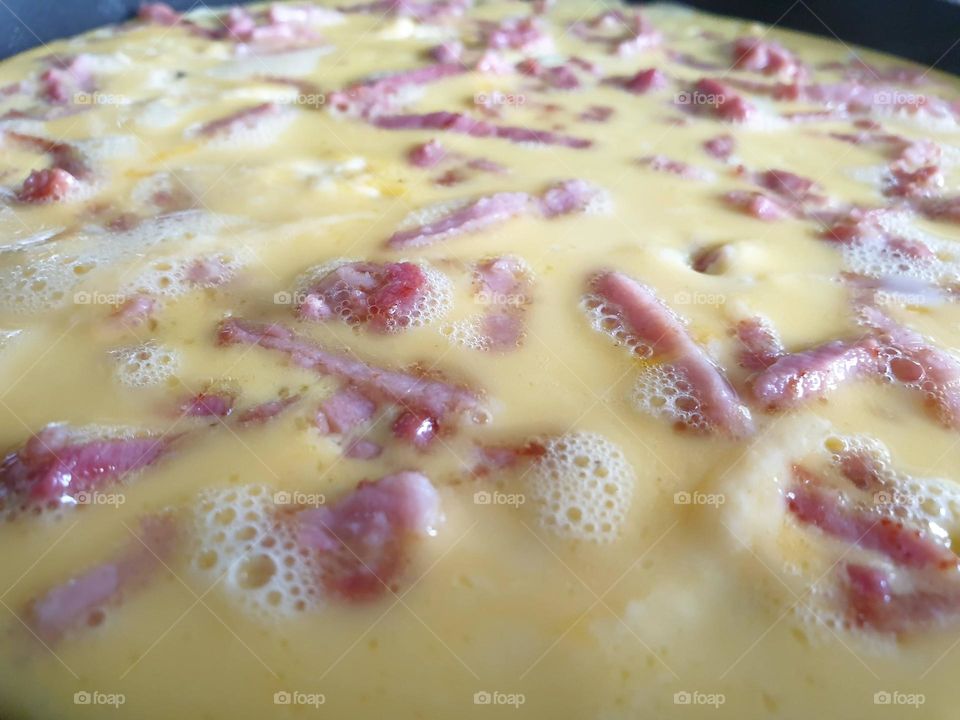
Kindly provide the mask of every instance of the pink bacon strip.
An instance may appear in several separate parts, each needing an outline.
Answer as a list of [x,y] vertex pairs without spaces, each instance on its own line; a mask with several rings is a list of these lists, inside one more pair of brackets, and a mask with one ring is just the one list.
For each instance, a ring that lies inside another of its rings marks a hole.
[[29,439],[22,448],[8,455],[0,466],[0,505],[10,505],[19,502],[42,505],[54,502],[61,504],[74,504],[78,494],[93,491],[113,483],[156,462],[169,450],[175,438],[152,436],[108,438],[81,440],[71,436],[71,432],[66,426],[50,425]]
[[114,559],[96,566],[60,585],[55,586],[29,604],[26,614],[26,625],[46,644],[58,642],[68,633],[79,629],[84,625],[93,626],[101,622],[104,608],[115,605],[135,591],[140,590],[160,573],[167,558],[172,556],[177,540],[177,529],[173,519],[168,514],[143,518],[137,538],[131,539]]
[[219,344],[224,345],[254,345],[288,354],[296,365],[327,375],[341,377],[372,396],[388,399],[408,407],[419,409],[440,420],[476,408],[479,399],[472,391],[440,381],[377,367],[341,354],[330,352],[308,340],[302,339],[289,329],[279,324],[256,323],[229,317],[219,326]]
[[753,431],[753,423],[749,412],[727,380],[701,347],[694,342],[678,319],[664,306],[651,289],[619,272],[603,272],[592,279],[591,286],[596,294],[616,309],[624,324],[638,338],[652,347],[655,355],[664,358],[687,379],[692,386],[705,418],[710,425],[735,437],[745,437]]
[[437,130],[469,135],[473,137],[505,139],[517,143],[536,143],[546,145],[554,145],[576,149],[584,149],[592,146],[593,142],[588,139],[565,135],[543,130],[538,130],[522,127],[497,125],[481,120],[475,119],[461,113],[439,111],[423,114],[403,114],[381,115],[372,119],[372,123],[379,128],[389,130]]
[[861,341],[851,341],[837,340],[828,342],[808,350],[781,356],[752,379],[750,386],[754,398],[766,408],[772,410],[779,410],[796,406],[810,399],[825,397],[843,384],[854,379],[877,375],[880,369],[879,344],[870,337]]
[[960,578],[954,573],[938,579],[935,589],[915,590],[903,593],[894,593],[892,589],[892,579],[887,570],[857,563],[845,565],[846,581],[846,594],[851,620],[860,627],[865,627],[881,632],[900,634],[939,622],[960,612]]
[[599,189],[582,180],[567,180],[551,186],[538,198],[527,193],[515,192],[498,193],[481,197],[458,209],[430,223],[394,233],[386,242],[390,248],[422,247],[452,237],[478,231],[520,215],[539,214],[548,218],[585,211],[591,203],[601,196]]
[[801,466],[793,466],[794,485],[787,495],[787,504],[790,511],[802,523],[814,526],[837,539],[880,553],[899,565],[910,568],[934,568],[939,569],[956,568],[959,559],[950,549],[934,540],[920,530],[910,528],[899,521],[866,509],[851,506],[836,492],[819,486],[817,477]]

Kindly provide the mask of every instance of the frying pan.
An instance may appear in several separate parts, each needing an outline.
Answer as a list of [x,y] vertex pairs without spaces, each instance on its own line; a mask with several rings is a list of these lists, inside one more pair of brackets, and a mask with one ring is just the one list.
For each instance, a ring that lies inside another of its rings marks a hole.
[[[741,17],[835,38],[914,60],[960,75],[960,5],[954,0],[871,0],[865,2],[854,0],[687,0],[686,4],[711,12]],[[120,22],[132,16],[143,0],[0,0],[0,59],[49,41],[70,36],[110,23]],[[205,5],[215,6],[237,3],[229,0],[168,0],[180,10]]]

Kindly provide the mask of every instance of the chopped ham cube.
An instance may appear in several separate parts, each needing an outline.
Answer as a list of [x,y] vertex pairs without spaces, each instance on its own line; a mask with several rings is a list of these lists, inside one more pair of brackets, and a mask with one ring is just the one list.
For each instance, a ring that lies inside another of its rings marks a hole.
[[442,519],[439,496],[427,477],[417,472],[401,472],[374,482],[361,482],[354,490],[331,505],[299,512],[294,518],[300,543],[311,552],[316,564],[320,582],[330,595],[352,602],[371,601],[395,591],[408,560],[410,541],[418,536],[433,536]]
[[776,42],[750,37],[741,37],[735,41],[732,48],[734,65],[736,69],[755,71],[770,75],[771,74],[794,76],[800,72],[801,68],[799,61],[795,56]]
[[688,95],[691,101],[689,109],[693,112],[712,116],[720,120],[739,123],[746,122],[754,113],[756,109],[741,96],[734,92],[731,88],[717,80],[705,78],[698,81]]

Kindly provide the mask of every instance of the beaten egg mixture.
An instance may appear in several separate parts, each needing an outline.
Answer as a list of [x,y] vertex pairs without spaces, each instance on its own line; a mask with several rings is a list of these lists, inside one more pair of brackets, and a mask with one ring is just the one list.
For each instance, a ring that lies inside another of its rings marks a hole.
[[619,718],[951,718],[956,716],[960,583],[953,542],[960,525],[960,387],[957,225],[958,94],[954,78],[833,42],[661,4],[638,9],[570,0],[548,3],[447,1],[343,6],[291,4],[188,13],[148,4],[133,22],[39,48],[0,64],[0,438],[8,453],[0,472],[0,715],[4,718]]

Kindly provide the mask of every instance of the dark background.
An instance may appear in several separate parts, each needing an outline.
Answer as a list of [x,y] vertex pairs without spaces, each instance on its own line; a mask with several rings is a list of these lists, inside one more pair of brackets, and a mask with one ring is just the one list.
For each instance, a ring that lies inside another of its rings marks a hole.
[[[709,11],[762,21],[840,39],[916,60],[960,75],[960,4],[946,0],[687,0],[687,4]],[[0,0],[0,57],[4,57],[53,39],[67,37],[104,24],[122,21],[134,14],[142,0]],[[195,0],[169,0],[170,4],[182,10],[200,4]],[[236,4],[228,0],[204,0],[210,6]]]

